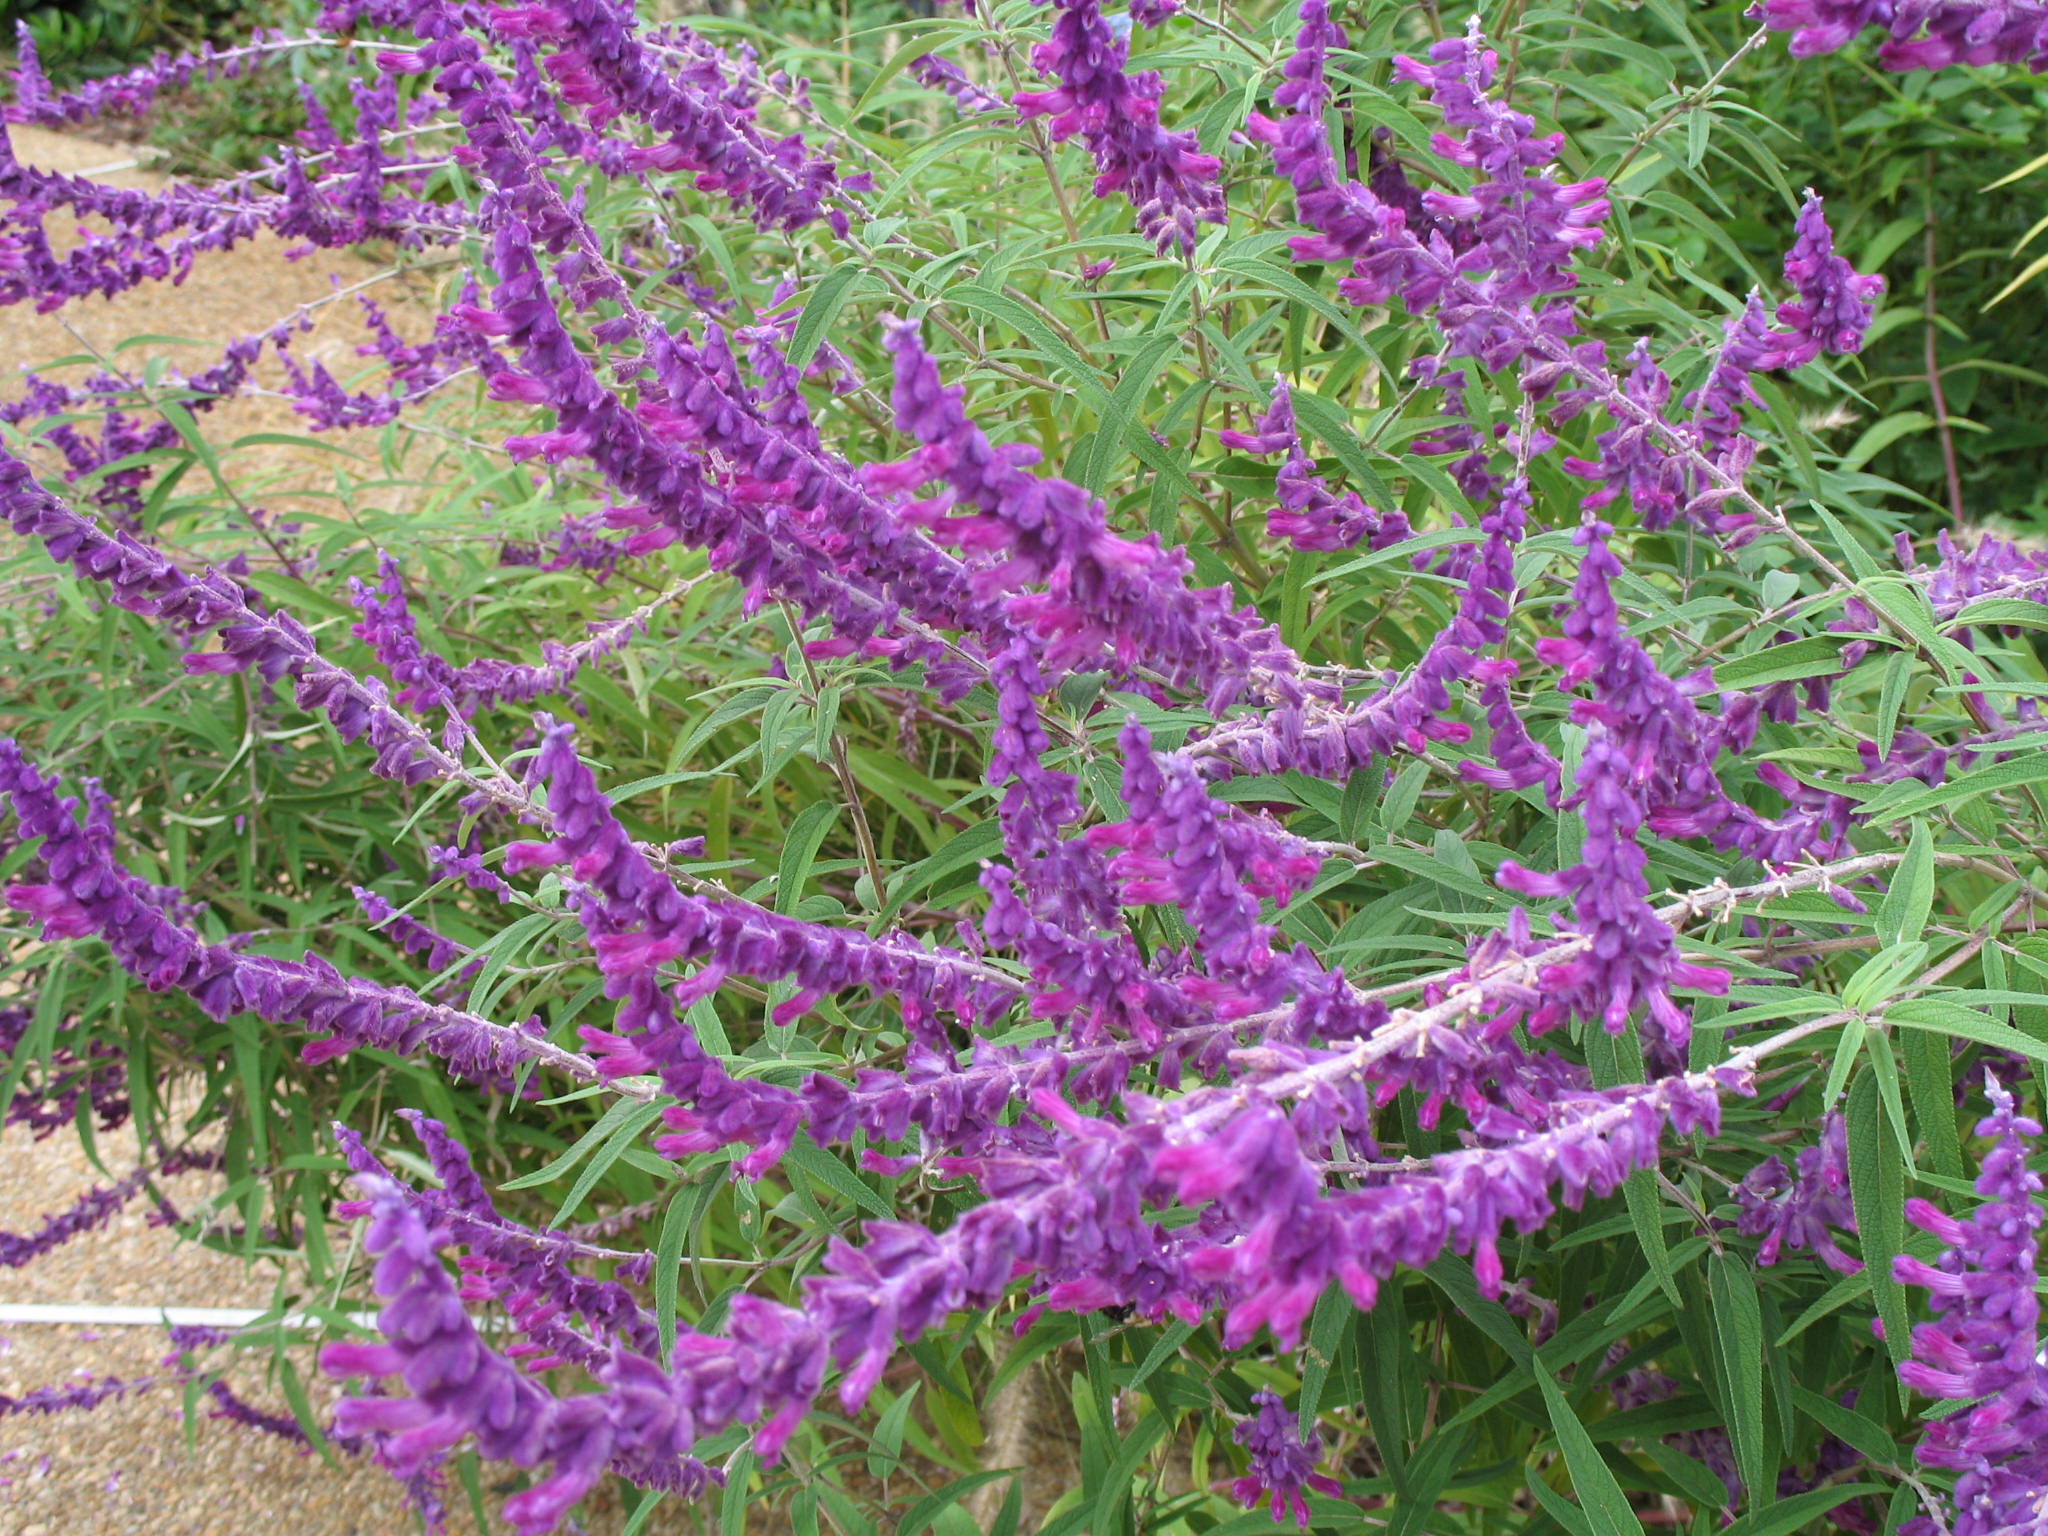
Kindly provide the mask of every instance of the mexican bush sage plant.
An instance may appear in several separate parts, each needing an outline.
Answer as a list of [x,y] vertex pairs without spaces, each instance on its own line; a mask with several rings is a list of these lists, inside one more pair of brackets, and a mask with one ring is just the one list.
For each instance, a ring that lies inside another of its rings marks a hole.
[[[0,143],[0,299],[61,313],[196,272],[260,235],[389,255],[353,354],[307,342],[339,308],[269,318],[204,366],[44,370],[1,409],[0,512],[18,542],[0,787],[16,993],[0,1023],[8,1125],[135,1134],[135,1171],[0,1244],[10,1266],[84,1235],[147,1192],[165,1221],[371,1311],[319,1349],[339,1405],[272,1416],[208,1376],[220,1415],[387,1466],[430,1526],[483,1461],[515,1530],[564,1530],[612,1482],[635,1502],[864,1529],[1203,1532],[1236,1518],[1422,1531],[2026,1531],[2048,1506],[2035,1295],[2042,998],[2043,557],[1930,516],[1829,438],[1886,298],[1827,199],[1738,177],[1745,244],[1691,244],[1702,117],[1764,34],[1723,64],[1600,19],[1184,5],[1000,4],[924,18],[882,58],[849,26],[837,84],[794,79],[732,26],[651,25],[624,0],[329,0],[314,26],[61,91],[24,55],[8,120],[49,126],[142,112],[195,79],[289,65],[310,74],[306,131],[246,176],[130,192],[40,170]],[[1769,0],[1759,18],[1810,54],[1883,24],[1896,70],[2033,57],[2025,16],[1798,12]],[[344,470],[285,512],[253,500],[213,428],[251,391],[281,394]],[[1080,1450],[1062,1488],[1026,1487],[1014,1404],[1029,1371],[1067,1383]],[[234,1216],[163,1203],[158,1179],[215,1170]],[[82,1409],[139,1387],[110,1379],[5,1410]],[[1609,48],[1620,84],[1580,93],[1573,51]],[[1923,1425],[1909,1394],[1967,1405]]]

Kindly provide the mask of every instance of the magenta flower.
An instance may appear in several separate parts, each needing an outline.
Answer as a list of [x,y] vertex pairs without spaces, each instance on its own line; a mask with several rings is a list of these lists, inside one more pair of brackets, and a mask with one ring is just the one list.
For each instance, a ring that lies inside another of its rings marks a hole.
[[1321,1434],[1313,1430],[1303,1436],[1296,1414],[1287,1409],[1280,1396],[1263,1390],[1252,1397],[1253,1415],[1237,1423],[1233,1437],[1251,1453],[1247,1475],[1232,1482],[1232,1491],[1248,1509],[1268,1499],[1275,1523],[1281,1523],[1291,1511],[1296,1524],[1305,1529],[1310,1521],[1304,1491],[1314,1491],[1335,1497],[1343,1491],[1335,1479],[1313,1471],[1322,1456]]

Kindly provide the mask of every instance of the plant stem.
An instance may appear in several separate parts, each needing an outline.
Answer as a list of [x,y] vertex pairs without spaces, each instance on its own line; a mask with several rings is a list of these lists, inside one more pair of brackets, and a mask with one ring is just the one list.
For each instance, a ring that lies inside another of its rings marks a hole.
[[1951,423],[1941,379],[1937,334],[1938,319],[1936,303],[1936,225],[1934,195],[1934,157],[1931,149],[1925,155],[1926,193],[1924,232],[1924,356],[1926,375],[1941,450],[1950,511],[1956,528],[1960,529],[1966,520]]

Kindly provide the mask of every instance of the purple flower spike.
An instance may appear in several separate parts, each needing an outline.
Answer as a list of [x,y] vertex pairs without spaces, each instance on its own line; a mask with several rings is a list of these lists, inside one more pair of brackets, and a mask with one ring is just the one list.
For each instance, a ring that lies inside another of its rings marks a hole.
[[1466,130],[1462,140],[1440,133],[1431,144],[1437,154],[1479,173],[1469,193],[1424,192],[1423,205],[1440,219],[1473,226],[1477,241],[1456,259],[1457,271],[1490,275],[1492,295],[1501,302],[1520,303],[1576,287],[1570,267],[1576,251],[1598,244],[1609,207],[1602,179],[1562,184],[1542,173],[1562,149],[1563,135],[1536,136],[1532,119],[1489,97],[1498,66],[1498,54],[1481,46],[1476,15],[1467,37],[1447,39],[1431,48],[1427,64],[1403,56],[1395,59],[1396,77],[1425,85],[1449,127]]
[[1796,1159],[1796,1172],[1789,1175],[1781,1158],[1773,1156],[1752,1170],[1735,1189],[1735,1197],[1742,1210],[1736,1229],[1744,1235],[1763,1237],[1757,1261],[1766,1266],[1776,1263],[1783,1248],[1811,1251],[1836,1273],[1859,1273],[1864,1266],[1837,1246],[1833,1234],[1858,1230],[1849,1192],[1846,1126],[1841,1113],[1830,1113],[1824,1121],[1819,1145],[1801,1148]]
[[1272,401],[1253,434],[1219,431],[1218,440],[1226,447],[1253,454],[1286,453],[1276,479],[1277,506],[1267,513],[1267,531],[1272,537],[1286,539],[1303,550],[1332,551],[1363,545],[1374,551],[1403,543],[1414,536],[1414,530],[1402,512],[1383,513],[1364,502],[1355,492],[1333,493],[1315,471],[1316,461],[1308,456],[1296,426],[1289,387],[1284,379],[1275,379]]
[[1779,305],[1776,318],[1792,332],[1772,355],[1770,366],[1797,368],[1823,351],[1835,354],[1857,353],[1872,322],[1875,299],[1885,290],[1883,277],[1856,273],[1847,260],[1834,253],[1833,237],[1822,210],[1822,200],[1810,190],[1796,222],[1796,241],[1784,259],[1784,278],[1796,288],[1800,298]]
[[1878,51],[1879,62],[1896,71],[2025,62],[2037,73],[2048,66],[2048,18],[2035,0],[1825,0],[1764,0],[1747,14],[1774,30],[1791,32],[1789,51],[1797,58],[1838,51],[1868,27],[1882,27],[1889,35]]
[[1050,40],[1033,48],[1033,65],[1060,83],[1052,90],[1016,93],[1011,102],[1025,118],[1045,117],[1056,142],[1079,136],[1097,164],[1096,197],[1122,192],[1137,210],[1140,226],[1163,251],[1170,247],[1192,254],[1198,223],[1224,223],[1226,215],[1222,190],[1215,180],[1221,161],[1200,151],[1195,133],[1165,131],[1158,122],[1163,83],[1156,72],[1124,73],[1129,46],[1116,35],[1098,0],[1051,0],[1058,14]]
[[[1936,1265],[1902,1254],[1892,1264],[1898,1281],[1927,1289],[1936,1321],[1913,1328],[1912,1358],[1897,1368],[1901,1381],[1927,1397],[1976,1405],[1928,1425],[1915,1452],[1920,1463],[1956,1470],[1953,1536],[1993,1536],[2037,1530],[2048,1491],[2048,1365],[2042,1364],[2036,1293],[2043,1180],[2026,1165],[2042,1124],[2017,1112],[2012,1095],[1993,1079],[1986,1079],[1992,1112],[1976,1126],[1977,1135],[1994,1139],[1974,1186],[1986,1201],[1964,1222],[1917,1198],[1906,1201],[1907,1218],[1947,1245]],[[1924,1516],[1901,1526],[1902,1536],[1935,1536],[1941,1526]]]
[[923,54],[911,61],[910,72],[924,85],[943,92],[951,98],[962,113],[973,115],[1009,112],[1009,104],[974,82],[956,64],[932,54]]
[[1335,1480],[1314,1470],[1324,1451],[1320,1434],[1312,1429],[1305,1437],[1299,1430],[1298,1415],[1287,1409],[1282,1399],[1271,1391],[1261,1391],[1252,1397],[1253,1415],[1237,1424],[1233,1437],[1251,1453],[1247,1475],[1232,1483],[1232,1491],[1248,1509],[1269,1498],[1274,1523],[1282,1523],[1290,1512],[1298,1526],[1305,1529],[1310,1521],[1304,1489],[1335,1497],[1343,1491]]

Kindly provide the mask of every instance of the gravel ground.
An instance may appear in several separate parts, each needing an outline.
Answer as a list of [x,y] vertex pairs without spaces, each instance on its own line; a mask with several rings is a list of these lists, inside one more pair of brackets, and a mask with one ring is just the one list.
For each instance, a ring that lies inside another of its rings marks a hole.
[[[36,314],[26,304],[0,309],[0,392],[14,393],[11,372],[31,368],[61,380],[75,380],[95,370],[91,362],[45,369],[55,359],[95,353],[138,375],[146,358],[161,357],[190,372],[216,364],[229,339],[268,328],[298,310],[386,269],[347,251],[317,251],[297,261],[286,259],[289,242],[262,233],[228,251],[203,254],[182,285],[146,284],[110,299],[95,296],[74,301],[55,315]],[[271,508],[336,511],[333,500],[290,495],[283,486],[323,492],[333,486],[337,468],[347,467],[357,478],[381,479],[374,434],[314,433],[285,399],[259,393],[286,385],[284,370],[267,355],[253,372],[259,392],[216,406],[204,416],[208,438],[221,453],[226,475],[245,494]],[[138,149],[23,125],[8,127],[18,157],[29,165],[124,187],[155,189],[167,180],[134,163]],[[293,339],[292,350],[304,365],[321,360],[346,385],[367,366],[354,349],[368,337],[357,301],[352,297],[313,310],[314,329]],[[408,339],[429,334],[433,312],[421,306],[433,279],[413,274],[366,288]],[[240,436],[278,433],[314,438],[332,449],[270,444],[233,447]],[[379,487],[378,505],[407,511],[404,487]],[[53,244],[61,253],[72,221],[53,215],[46,224]],[[185,343],[154,342],[115,353],[125,339],[143,336],[186,339]]]
[[[257,1531],[263,1521],[288,1520],[294,1536],[366,1536],[415,1528],[396,1485],[380,1468],[344,1457],[333,1467],[281,1440],[206,1416],[203,1404],[186,1432],[182,1392],[161,1364],[168,1345],[159,1329],[0,1324],[0,1395],[93,1380],[158,1378],[159,1386],[82,1411],[0,1418],[0,1531],[12,1536],[149,1531],[165,1536],[208,1536]],[[12,1302],[263,1307],[271,1301],[273,1278],[262,1269],[179,1242],[170,1229],[150,1225],[140,1199],[105,1229],[89,1233],[20,1270],[0,1270],[0,1297]],[[67,1132],[37,1143],[17,1128],[0,1136],[0,1230],[35,1230],[45,1212],[62,1208],[96,1182],[109,1182]],[[269,1413],[289,1412],[282,1393],[262,1381],[252,1361],[233,1381],[240,1394]],[[104,1137],[102,1155],[117,1178],[133,1145],[125,1131]],[[207,1189],[203,1173],[172,1181],[167,1192],[196,1201]],[[308,1354],[297,1362],[310,1383],[314,1376]],[[450,1529],[475,1530],[465,1517]]]

